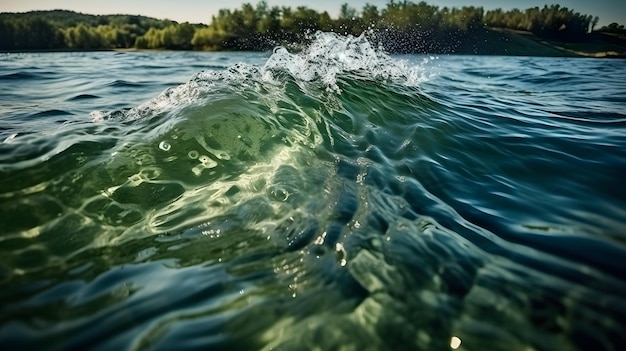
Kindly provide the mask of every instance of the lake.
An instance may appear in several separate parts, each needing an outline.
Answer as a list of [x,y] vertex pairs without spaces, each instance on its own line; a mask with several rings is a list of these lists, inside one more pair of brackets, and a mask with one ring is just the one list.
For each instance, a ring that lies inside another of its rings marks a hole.
[[626,342],[626,185],[626,64],[625,60],[539,57],[386,55],[366,40],[321,32],[304,51],[295,53],[280,47],[268,53],[204,52],[81,52],[0,54],[0,348],[63,350],[311,350],[619,350]]

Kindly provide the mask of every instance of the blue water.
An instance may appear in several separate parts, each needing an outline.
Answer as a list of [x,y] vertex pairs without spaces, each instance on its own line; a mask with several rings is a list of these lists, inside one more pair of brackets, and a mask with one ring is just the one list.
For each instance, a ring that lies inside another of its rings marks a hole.
[[0,54],[0,349],[97,350],[317,349],[330,350],[620,350],[626,342],[626,189],[621,182],[626,173],[626,60],[481,56],[387,56],[363,39],[320,34],[299,54],[281,48],[265,53],[139,52]]

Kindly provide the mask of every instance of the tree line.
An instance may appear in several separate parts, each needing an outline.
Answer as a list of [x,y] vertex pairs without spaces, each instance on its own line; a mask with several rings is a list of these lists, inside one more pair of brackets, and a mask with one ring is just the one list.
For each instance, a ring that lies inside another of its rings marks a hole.
[[[481,7],[441,8],[423,2],[415,3],[408,1],[397,2],[392,0],[380,11],[376,6],[367,4],[360,10],[345,4],[341,5],[339,16],[333,19],[327,12],[319,12],[302,5],[295,8],[270,6],[263,0],[254,6],[248,3],[235,10],[223,9],[213,16],[209,25],[184,23],[141,16],[123,15],[89,15],[63,10],[0,14],[0,50],[86,50],[128,48],[146,49],[219,50],[266,50],[278,45],[295,44],[305,41],[308,34],[317,30],[338,32],[342,34],[359,35],[366,31],[372,35],[388,50],[394,52],[453,52],[457,44],[470,38],[471,34],[489,27],[505,28],[528,31],[542,38],[566,41],[574,41],[582,39],[597,26],[599,18],[579,13],[558,5],[530,8],[524,11],[516,9],[505,11],[499,9],[486,11]],[[599,29],[625,35],[623,27],[615,23]]]

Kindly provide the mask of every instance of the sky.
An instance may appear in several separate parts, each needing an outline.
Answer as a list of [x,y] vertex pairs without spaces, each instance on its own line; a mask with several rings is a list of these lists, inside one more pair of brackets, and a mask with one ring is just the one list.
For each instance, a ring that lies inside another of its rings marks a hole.
[[[231,9],[240,8],[242,4],[247,2],[254,5],[261,0],[108,0],[104,1],[98,0],[0,0],[0,12],[24,12],[34,10],[43,10],[60,9],[71,10],[88,14],[134,14],[183,22],[202,23],[209,24],[213,15],[220,9],[226,8]],[[558,4],[586,15],[599,16],[600,20],[599,25],[607,25],[613,22],[626,25],[626,0],[620,0],[490,0],[426,0],[427,4],[443,7],[481,6],[486,10],[501,8],[506,11],[515,8],[523,10],[537,6],[541,8],[546,4]],[[341,4],[346,3],[359,10],[367,3],[377,6],[380,10],[386,6],[389,0],[369,0],[365,1],[349,0],[316,0],[312,2],[304,0],[267,0],[268,6],[288,6],[293,8],[303,6],[320,11],[327,11],[333,18],[338,15]],[[421,0],[411,0],[416,3]]]

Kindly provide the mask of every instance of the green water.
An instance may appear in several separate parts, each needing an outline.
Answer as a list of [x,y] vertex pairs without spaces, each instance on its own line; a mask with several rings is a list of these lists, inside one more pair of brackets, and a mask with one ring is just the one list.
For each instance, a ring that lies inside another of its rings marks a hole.
[[306,51],[294,55],[280,48],[271,53],[90,53],[8,54],[0,57],[0,77],[4,86],[0,119],[0,340],[1,349],[101,350],[300,349],[347,350],[617,350],[624,342],[626,277],[624,235],[626,193],[620,182],[626,163],[624,61],[552,58],[452,56],[448,57],[389,56],[371,47],[366,40],[320,33]]

